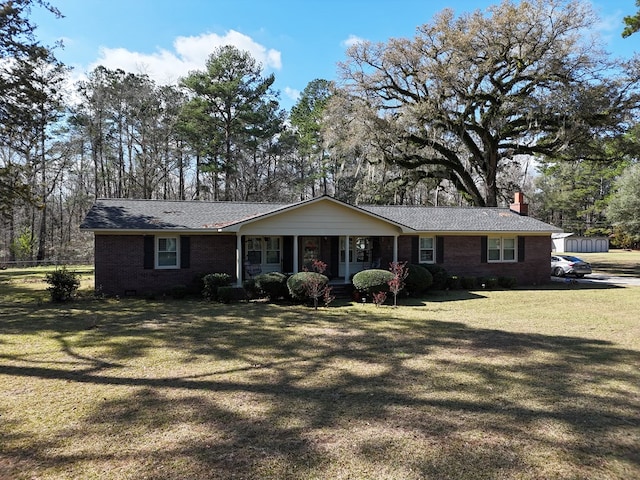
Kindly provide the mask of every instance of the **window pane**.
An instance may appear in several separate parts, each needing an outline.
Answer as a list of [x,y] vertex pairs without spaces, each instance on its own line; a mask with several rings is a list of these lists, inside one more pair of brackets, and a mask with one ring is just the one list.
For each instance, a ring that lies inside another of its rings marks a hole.
[[488,260],[495,261],[499,261],[500,259],[500,250],[490,249],[489,248],[488,255]]
[[266,251],[266,262],[269,264],[279,264],[280,262],[280,251],[276,250]]
[[173,266],[177,265],[177,256],[175,252],[158,252],[158,266]]
[[433,249],[433,238],[431,237],[420,237],[420,249]]
[[489,238],[488,240],[488,244],[489,250],[491,250],[495,249],[500,250],[501,244],[501,239],[499,238]]
[[158,241],[158,250],[161,252],[176,252],[176,248],[177,244],[175,238],[159,238]]
[[505,249],[503,253],[503,260],[508,261],[516,260],[515,259],[515,250],[511,249]]
[[505,249],[515,249],[515,239],[511,238],[506,238],[504,239],[503,240],[503,245]]
[[177,267],[178,263],[177,248],[177,238],[166,237],[157,239],[157,267]]
[[249,237],[247,241],[246,246],[247,250],[261,250],[262,248],[262,244],[261,246],[262,239],[258,237]]
[[433,250],[421,250],[420,253],[420,262],[423,263],[433,262]]

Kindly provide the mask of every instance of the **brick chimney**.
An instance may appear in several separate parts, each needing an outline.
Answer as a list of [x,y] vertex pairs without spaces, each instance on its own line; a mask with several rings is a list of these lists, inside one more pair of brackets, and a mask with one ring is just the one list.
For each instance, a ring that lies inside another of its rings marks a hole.
[[524,202],[524,194],[521,192],[516,192],[514,196],[514,202],[510,206],[510,210],[522,216],[528,216],[528,204]]

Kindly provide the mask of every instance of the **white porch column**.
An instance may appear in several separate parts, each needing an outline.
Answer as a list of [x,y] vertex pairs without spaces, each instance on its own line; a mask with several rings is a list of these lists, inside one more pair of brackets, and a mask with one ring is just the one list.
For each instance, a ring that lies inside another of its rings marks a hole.
[[349,235],[346,235],[345,238],[345,271],[344,269],[345,274],[344,283],[347,284],[349,283],[350,273],[350,258],[351,254],[350,249],[350,239]]
[[240,287],[242,286],[242,268],[243,264],[242,257],[242,237],[239,231],[236,235],[236,268],[237,286]]
[[293,238],[293,272],[291,273],[298,273],[299,271],[299,260],[298,262],[299,254],[299,239],[298,235],[294,235]]
[[398,235],[394,235],[393,246],[393,262],[398,262]]

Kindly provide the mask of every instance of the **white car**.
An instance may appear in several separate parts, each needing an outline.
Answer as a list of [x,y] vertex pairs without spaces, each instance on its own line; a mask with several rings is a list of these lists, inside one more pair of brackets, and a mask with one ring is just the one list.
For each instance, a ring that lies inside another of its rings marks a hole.
[[592,273],[592,269],[590,264],[577,257],[568,255],[551,255],[551,274],[557,277],[562,277],[566,275],[575,275],[576,278],[581,278],[585,275]]

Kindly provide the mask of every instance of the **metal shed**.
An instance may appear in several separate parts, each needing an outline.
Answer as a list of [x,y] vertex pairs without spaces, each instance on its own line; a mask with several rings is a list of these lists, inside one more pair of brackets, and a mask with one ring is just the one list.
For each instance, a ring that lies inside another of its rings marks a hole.
[[591,237],[577,236],[572,233],[552,233],[552,243],[553,251],[561,253],[565,252],[584,253],[609,252],[609,237]]

